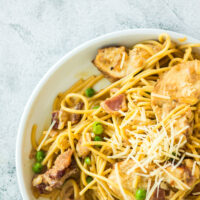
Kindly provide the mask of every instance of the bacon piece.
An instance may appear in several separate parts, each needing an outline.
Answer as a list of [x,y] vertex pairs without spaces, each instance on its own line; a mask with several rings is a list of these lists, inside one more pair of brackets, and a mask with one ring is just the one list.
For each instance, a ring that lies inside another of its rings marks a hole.
[[[79,157],[83,157],[83,158],[87,156],[90,152],[90,150],[85,146],[83,146],[83,135],[79,140],[76,146],[76,149]],[[86,139],[85,137],[86,141],[86,142],[90,142],[91,141],[91,137],[90,133],[86,133]]]
[[[80,114],[72,113],[70,117],[72,124],[76,124],[81,120],[81,116],[83,115]],[[84,104],[83,102],[80,102],[76,104],[75,107],[76,110],[81,110],[83,108]]]
[[[60,110],[52,112],[52,121],[55,121],[55,123],[53,127],[53,130],[60,130],[64,128],[67,124],[68,119],[69,120],[74,124],[78,123],[81,119],[81,116],[83,115],[74,113],[71,114],[63,110]],[[82,103],[84,102],[80,102],[75,105],[74,109],[79,110],[81,110],[82,109],[84,104]]]
[[33,179],[32,183],[34,187],[35,187],[40,191],[38,192],[43,193],[51,191],[55,188],[58,188],[63,185],[64,181],[68,178],[78,173],[78,169],[76,165],[72,161],[71,159],[73,151],[70,148],[69,150],[59,155],[55,161],[55,162],[52,168],[48,170],[43,174],[38,175],[37,177]]
[[107,113],[114,114],[119,114],[119,110],[123,111],[127,110],[126,99],[124,94],[120,94],[118,95],[117,95],[113,97],[106,99],[103,103],[102,101],[101,106]]
[[58,129],[59,122],[58,115],[59,115],[59,111],[56,111],[52,112],[52,121],[55,121],[55,123],[53,127],[53,129]]
[[60,111],[54,111],[52,114],[52,121],[55,121],[56,122],[53,127],[54,130],[57,129],[61,130],[62,129],[65,127],[66,123],[67,122],[69,118],[69,114],[66,112],[62,110],[58,110]]

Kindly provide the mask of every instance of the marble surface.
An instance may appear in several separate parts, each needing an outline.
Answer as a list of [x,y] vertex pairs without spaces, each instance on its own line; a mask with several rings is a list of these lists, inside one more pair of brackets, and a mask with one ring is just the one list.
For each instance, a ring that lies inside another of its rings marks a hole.
[[198,0],[130,0],[0,0],[0,107],[0,176],[0,200],[15,200],[22,199],[17,184],[15,168],[15,146],[18,124],[25,105],[32,91],[38,82],[51,66],[59,59],[69,51],[80,44],[86,41],[102,34],[118,30],[133,28],[159,28],[171,30],[184,33],[200,39],[200,1]]

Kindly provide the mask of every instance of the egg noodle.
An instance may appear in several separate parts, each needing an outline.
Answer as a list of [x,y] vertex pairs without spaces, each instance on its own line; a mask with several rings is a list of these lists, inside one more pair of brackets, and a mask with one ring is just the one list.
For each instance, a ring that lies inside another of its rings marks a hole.
[[[182,162],[185,157],[189,157],[194,160],[196,166],[200,165],[200,113],[199,115],[200,102],[193,106],[182,104],[171,111],[162,121],[158,122],[151,106],[151,93],[159,77],[177,64],[186,61],[198,59],[198,55],[193,52],[193,47],[200,47],[200,44],[182,44],[178,45],[172,41],[169,35],[164,33],[159,36],[158,40],[147,40],[133,46],[144,49],[151,55],[145,62],[143,66],[138,68],[132,73],[97,92],[93,97],[85,97],[85,90],[92,87],[97,83],[104,78],[103,75],[92,76],[85,80],[81,79],[70,88],[63,93],[59,93],[54,102],[53,107],[53,111],[62,110],[70,113],[81,114],[81,120],[76,124],[72,124],[70,120],[61,130],[57,130],[56,134],[51,134],[55,121],[52,122],[48,130],[43,131],[38,141],[36,137],[37,126],[35,124],[32,129],[31,140],[33,151],[43,150],[46,154],[41,164],[49,169],[53,166],[55,160],[58,155],[64,152],[69,148],[73,150],[73,157],[80,171],[80,178],[76,180],[71,178],[65,181],[62,187],[54,189],[52,192],[41,194],[35,190],[33,190],[35,197],[44,197],[54,200],[58,199],[63,200],[70,187],[73,188],[74,199],[89,200],[94,200],[135,199],[135,194],[127,189],[122,182],[122,174],[120,174],[120,161],[129,162],[131,159],[135,164],[127,169],[127,177],[135,173],[134,181],[129,183],[136,189],[140,186],[142,177],[146,177],[147,181],[147,189],[146,200],[150,199],[152,195],[162,182],[167,175],[182,189],[174,191],[171,200],[180,200],[190,195],[194,186],[190,187],[165,169],[170,166],[176,169]],[[183,138],[179,137],[178,143],[173,142],[175,135],[184,131],[187,127],[177,133],[173,129],[173,124],[177,117],[183,115],[190,107],[194,113],[194,125],[193,133],[185,144]],[[125,94],[128,109],[125,111],[120,111],[119,115],[108,114],[100,105],[106,98],[112,97],[119,94]],[[92,133],[92,126],[94,122],[99,122],[103,125],[104,131],[102,137],[102,141],[87,141],[86,134],[90,133],[92,138],[94,138],[94,133]],[[87,165],[82,158],[78,156],[76,147],[77,141],[83,136],[83,145],[89,149],[90,153],[88,156],[91,160],[91,164]],[[78,110],[73,107],[76,102],[83,102],[84,105],[82,109]],[[185,199],[200,199],[200,194],[197,193]],[[161,50],[155,54],[150,46],[159,47]],[[147,167],[154,165],[154,170],[148,172]],[[115,181],[109,177],[111,173],[115,173]],[[88,176],[92,177],[92,181],[88,183],[86,179]],[[160,98],[170,98],[166,96],[157,96]],[[119,66],[123,69],[123,63]],[[167,134],[170,129],[171,135]],[[172,152],[176,152],[175,156]],[[171,158],[172,162],[168,162]]]

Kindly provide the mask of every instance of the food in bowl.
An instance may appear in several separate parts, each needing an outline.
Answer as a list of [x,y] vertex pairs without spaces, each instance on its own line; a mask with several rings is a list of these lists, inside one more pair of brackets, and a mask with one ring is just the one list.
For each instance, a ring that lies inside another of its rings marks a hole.
[[[200,44],[185,44],[179,45],[172,41],[169,35],[164,33],[159,36],[158,40],[151,40],[140,42],[129,49],[124,46],[107,47],[99,50],[92,63],[103,73],[97,76],[92,76],[85,80],[81,79],[70,88],[56,97],[53,106],[52,121],[48,129],[43,131],[38,142],[35,137],[37,125],[33,125],[31,136],[32,146],[30,157],[35,160],[33,167],[34,174],[31,185],[35,197],[43,196],[52,199],[68,200],[73,199],[77,200],[82,199],[90,200],[103,199],[157,200],[198,199],[200,195],[200,158],[199,154],[200,138],[199,130],[200,118],[199,112],[200,86],[200,64],[199,55],[192,51],[194,46],[199,48]],[[108,78],[111,82],[109,86],[99,91],[94,91],[94,85],[104,78]]]

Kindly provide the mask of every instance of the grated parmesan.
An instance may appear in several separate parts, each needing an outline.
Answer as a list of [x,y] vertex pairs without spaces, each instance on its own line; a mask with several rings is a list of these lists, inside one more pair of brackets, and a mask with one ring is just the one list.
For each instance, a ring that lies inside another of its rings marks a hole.
[[168,96],[157,94],[152,92],[151,95],[151,96],[156,97],[163,99],[171,100],[169,99],[171,99],[170,96]]
[[37,149],[37,151],[39,151],[46,140],[48,136],[53,128],[54,124],[55,126],[56,121],[54,120],[50,126],[45,136],[41,142]]
[[194,161],[192,169],[192,176],[194,176],[196,165],[196,163],[198,162]]
[[124,64],[125,58],[125,52],[123,52],[120,66],[120,69],[122,69]]

